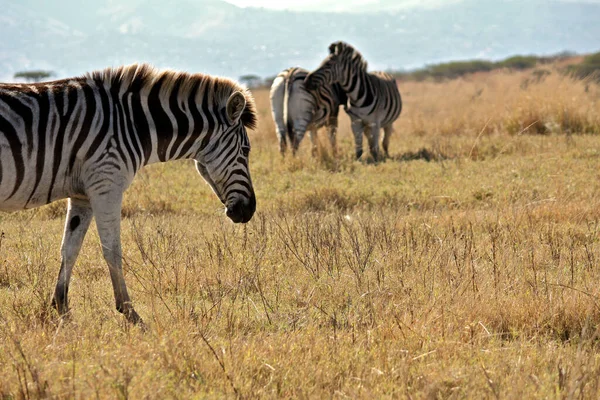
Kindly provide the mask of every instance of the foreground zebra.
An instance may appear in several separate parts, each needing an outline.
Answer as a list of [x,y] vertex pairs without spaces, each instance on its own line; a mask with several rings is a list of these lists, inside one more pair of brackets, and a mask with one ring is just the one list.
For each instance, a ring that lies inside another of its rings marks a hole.
[[131,304],[122,270],[120,230],[120,217],[123,193],[130,184],[138,170],[148,164],[178,159],[193,159],[199,172],[225,206],[228,217],[235,222],[248,222],[252,217],[257,205],[248,167],[250,145],[246,130],[256,126],[256,113],[253,99],[249,93],[231,80],[206,75],[169,71],[157,71],[147,65],[133,65],[91,73],[81,77],[37,84],[0,84],[0,210],[6,211],[37,207],[62,198],[70,198],[61,250],[61,267],[52,303],[63,316],[68,310],[67,293],[72,270],[91,219],[95,217],[104,257],[109,268],[117,308],[131,323],[142,322]]
[[317,90],[323,86],[339,83],[348,96],[349,107],[345,111],[350,115],[352,122],[352,129],[355,137],[356,151],[356,157],[360,158],[363,152],[362,139],[363,131],[369,140],[370,153],[375,159],[379,159],[379,141],[380,129],[384,128],[383,148],[386,157],[389,156],[389,142],[393,129],[393,122],[399,117],[402,107],[401,97],[395,79],[391,76],[383,72],[367,72],[367,63],[359,52],[347,43],[341,42],[335,42],[330,45],[329,49],[330,53],[316,70],[308,74],[305,80],[305,86],[311,90]]
[[312,144],[312,154],[316,154],[316,140],[317,130],[327,124],[329,137],[333,153],[337,152],[336,138],[338,114],[340,105],[346,105],[347,97],[338,84],[323,85],[314,91],[308,91],[304,86],[304,80],[309,72],[305,69],[294,67],[285,70],[278,74],[271,87],[270,98],[273,117],[276,127],[281,153],[285,152],[287,144],[286,136],[290,141],[292,152],[295,154],[307,130],[309,130]]

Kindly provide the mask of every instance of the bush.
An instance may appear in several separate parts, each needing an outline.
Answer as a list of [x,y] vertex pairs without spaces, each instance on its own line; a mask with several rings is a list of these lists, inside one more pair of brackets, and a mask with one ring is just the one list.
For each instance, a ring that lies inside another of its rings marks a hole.
[[533,56],[521,56],[517,55],[506,59],[495,64],[501,68],[506,68],[518,70],[530,69],[535,67],[540,59],[539,57]]
[[586,56],[581,64],[575,65],[571,65],[567,67],[567,73],[573,77],[579,79],[589,79],[600,83],[600,52]]
[[428,72],[433,78],[438,80],[443,79],[454,79],[471,73],[491,71],[495,66],[492,62],[480,60],[474,60],[470,61],[453,62],[435,65],[428,67]]
[[[453,79],[477,72],[486,72],[498,69],[506,68],[514,70],[520,70],[533,69],[539,64],[545,64],[570,57],[574,53],[564,52],[555,55],[547,56],[521,55],[513,56],[497,62],[493,62],[485,60],[476,60],[458,61],[429,65],[421,69],[411,71],[391,72],[397,79],[404,80],[423,81],[427,79],[431,79],[438,81],[449,79]],[[590,65],[600,65],[600,53],[590,56]]]

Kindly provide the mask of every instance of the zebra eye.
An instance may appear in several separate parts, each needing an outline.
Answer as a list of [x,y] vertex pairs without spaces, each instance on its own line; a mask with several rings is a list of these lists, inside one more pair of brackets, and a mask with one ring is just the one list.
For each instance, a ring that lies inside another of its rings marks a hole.
[[242,146],[242,149],[241,149],[244,156],[246,157],[248,156],[250,151],[250,147],[248,146]]

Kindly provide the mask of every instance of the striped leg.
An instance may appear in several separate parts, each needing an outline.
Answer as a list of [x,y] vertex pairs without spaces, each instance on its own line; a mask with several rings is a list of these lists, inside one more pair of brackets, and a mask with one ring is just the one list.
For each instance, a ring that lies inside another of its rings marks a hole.
[[278,129],[277,133],[279,141],[279,148],[281,155],[284,155],[286,150],[287,144],[285,131],[279,131]]
[[385,157],[389,157],[389,144],[390,138],[394,130],[392,124],[390,124],[384,127],[384,136],[382,145],[383,147]]
[[375,161],[379,161],[379,140],[380,132],[381,128],[379,122],[378,122],[371,125],[370,128],[369,146],[371,155]]
[[123,314],[124,314],[128,321],[135,324],[139,323],[143,323],[141,319],[134,309],[129,296],[123,274],[122,265],[122,256],[120,234],[120,227],[122,200],[122,193],[113,191],[107,194],[95,197],[91,197],[91,203],[102,247],[104,257],[108,265],[116,303],[116,309]]
[[365,128],[361,120],[357,119],[354,119],[351,125],[355,140],[356,159],[360,159],[363,153],[363,133]]
[[52,301],[52,305],[56,308],[61,316],[63,316],[68,313],[68,289],[73,267],[78,256],[83,241],[92,218],[92,209],[88,200],[69,199],[66,219],[61,249],[61,266],[55,291]]

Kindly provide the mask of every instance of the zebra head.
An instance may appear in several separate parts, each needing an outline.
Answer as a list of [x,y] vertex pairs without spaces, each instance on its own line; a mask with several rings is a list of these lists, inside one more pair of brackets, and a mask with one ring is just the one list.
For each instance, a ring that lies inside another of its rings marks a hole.
[[241,91],[235,91],[229,98],[224,109],[220,110],[225,122],[220,128],[216,127],[212,139],[200,150],[195,158],[196,168],[226,208],[226,215],[235,223],[247,223],[252,217],[256,208],[256,200],[248,166],[250,147],[249,139],[246,131],[246,127],[253,129],[256,124],[256,117],[253,103],[246,100],[246,96]]
[[339,41],[332,43],[329,47],[330,54],[324,59],[318,68],[307,75],[304,81],[306,88],[310,90],[314,90],[322,86],[337,83],[344,85],[350,82],[353,75],[358,71],[362,70],[366,71],[367,65],[360,53],[347,43]]

